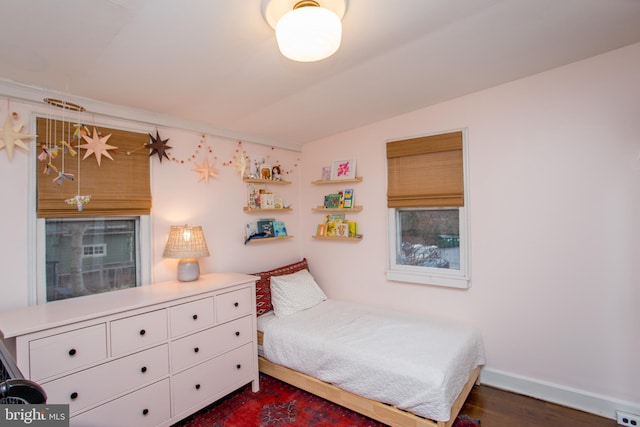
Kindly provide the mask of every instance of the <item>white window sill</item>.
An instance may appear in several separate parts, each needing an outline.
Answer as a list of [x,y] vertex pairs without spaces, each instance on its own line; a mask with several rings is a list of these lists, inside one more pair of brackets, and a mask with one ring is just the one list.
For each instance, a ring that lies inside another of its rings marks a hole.
[[465,289],[470,288],[471,283],[470,278],[466,277],[443,276],[405,271],[391,270],[387,270],[386,275],[388,280],[421,284],[456,288]]

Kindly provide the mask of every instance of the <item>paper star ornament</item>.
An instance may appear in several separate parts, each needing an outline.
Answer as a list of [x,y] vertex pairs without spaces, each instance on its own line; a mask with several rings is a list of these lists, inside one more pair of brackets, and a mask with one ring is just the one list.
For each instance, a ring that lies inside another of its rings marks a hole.
[[210,177],[216,177],[218,172],[213,166],[209,164],[208,158],[205,158],[205,161],[200,166],[194,159],[194,163],[197,167],[191,170],[200,174],[199,182],[203,180],[208,183]]
[[153,149],[149,155],[150,157],[157,153],[158,156],[161,163],[162,163],[163,156],[170,160],[169,156],[165,151],[173,147],[166,145],[166,144],[169,139],[162,140],[159,136],[158,130],[156,131],[156,135],[155,139],[150,133],[149,136],[152,142],[144,145],[147,147]]
[[37,135],[24,134],[19,132],[22,128],[23,124],[13,126],[10,117],[7,116],[2,129],[0,129],[0,150],[5,147],[10,161],[12,159],[14,146],[18,146],[27,150],[30,148],[21,140],[35,138]]
[[95,126],[92,139],[85,135],[82,135],[82,138],[88,143],[78,146],[81,148],[87,150],[83,159],[84,160],[92,154],[95,154],[96,159],[99,167],[101,164],[101,159],[102,155],[103,155],[113,160],[113,159],[107,150],[117,149],[119,147],[112,146],[105,143],[111,136],[111,134],[101,138],[98,133]]

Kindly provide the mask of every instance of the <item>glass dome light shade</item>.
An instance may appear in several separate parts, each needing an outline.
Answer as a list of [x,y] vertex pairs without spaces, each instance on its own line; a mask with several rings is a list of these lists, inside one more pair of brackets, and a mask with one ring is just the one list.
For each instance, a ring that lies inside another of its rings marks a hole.
[[340,48],[342,29],[341,20],[335,13],[325,8],[313,6],[307,6],[295,9],[285,14],[276,25],[276,38],[281,53],[286,57],[292,60],[302,62],[310,62],[322,60],[334,54]]

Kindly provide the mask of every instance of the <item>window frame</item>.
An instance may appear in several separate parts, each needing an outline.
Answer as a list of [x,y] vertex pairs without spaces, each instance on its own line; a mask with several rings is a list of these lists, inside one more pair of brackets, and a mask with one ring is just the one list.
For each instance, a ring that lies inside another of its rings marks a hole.
[[[48,303],[46,285],[47,276],[46,263],[46,218],[38,218],[37,211],[37,175],[40,171],[40,165],[35,161],[28,161],[28,184],[30,197],[28,199],[28,221],[30,225],[27,231],[27,236],[30,268],[27,273],[27,302],[30,306]],[[139,230],[138,243],[140,250],[139,259],[139,281],[138,286],[145,286],[152,283],[153,247],[152,233],[153,215],[151,211],[147,214],[120,215],[122,216],[135,217],[139,218]],[[101,120],[96,125],[102,127],[114,127],[118,129],[129,130],[133,132],[146,133],[145,127],[134,125],[130,122],[125,123],[119,122],[112,122]],[[33,111],[30,115],[30,133],[37,134],[37,119],[51,112],[41,108]],[[150,164],[150,177],[154,166]],[[56,115],[51,118],[59,119],[62,118]]]
[[[138,222],[138,232],[136,238],[136,244],[139,248],[139,261],[136,267],[139,277],[139,282],[136,286],[148,285],[151,281],[151,253],[152,249],[151,236],[151,215],[140,215],[138,216],[127,216],[113,217],[114,219],[121,218],[137,218]],[[36,224],[36,267],[35,294],[35,304],[41,304],[50,303],[47,299],[47,292],[46,251],[46,218],[35,218]]]
[[[439,207],[387,208],[388,260],[386,275],[388,280],[426,285],[430,285],[466,289],[471,288],[471,273],[470,228],[469,213],[470,209],[469,202],[468,143],[467,128],[453,130],[462,132],[462,149],[464,192],[464,206]],[[413,210],[431,210],[434,209],[459,209],[460,255],[460,270],[455,270],[430,267],[397,264],[397,255],[401,240],[400,231],[398,227],[398,216],[400,211]],[[385,161],[386,172],[388,175],[388,161]],[[441,132],[435,135],[447,132]]]
[[[83,245],[83,258],[92,258],[107,257],[107,245],[104,243],[100,244]],[[88,250],[88,249],[90,249],[90,254]],[[100,251],[96,251],[97,248]]]

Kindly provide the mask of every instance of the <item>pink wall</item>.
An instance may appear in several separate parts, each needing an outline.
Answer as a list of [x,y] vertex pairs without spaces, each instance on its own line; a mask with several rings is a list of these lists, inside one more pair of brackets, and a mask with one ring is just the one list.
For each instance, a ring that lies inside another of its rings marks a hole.
[[[640,405],[640,369],[636,361],[640,350],[640,153],[640,44],[578,63],[304,145],[303,184],[319,178],[321,167],[337,158],[355,157],[363,182],[354,186],[357,201],[365,210],[351,216],[358,221],[365,239],[358,243],[313,242],[309,237],[320,219],[315,213],[303,216],[304,251],[318,280],[331,297],[365,302],[462,320],[480,328],[484,337],[490,370],[579,391],[584,395],[599,395]],[[387,246],[386,223],[385,141],[395,139],[441,132],[467,127],[469,132],[472,288],[467,291],[386,281],[385,275]],[[301,205],[308,208],[320,203],[325,187],[303,192]]]
[[[331,297],[384,305],[461,320],[481,328],[488,356],[487,373],[513,379],[555,391],[575,393],[640,413],[640,370],[636,360],[640,350],[640,262],[640,66],[640,44],[608,54],[308,144],[300,153],[245,143],[249,154],[268,156],[290,168],[293,185],[277,188],[293,206],[294,212],[280,215],[295,238],[285,242],[245,246],[242,242],[244,224],[259,217],[242,213],[246,189],[233,168],[221,165],[235,155],[236,141],[208,135],[207,143],[213,147],[218,176],[205,185],[190,166],[152,159],[153,222],[152,227],[152,271],[155,281],[174,279],[176,261],[161,258],[170,225],[188,223],[204,227],[212,257],[200,259],[202,272],[227,271],[253,272],[307,257],[319,283]],[[390,282],[385,279],[386,263],[385,144],[387,140],[465,128],[469,130],[472,289],[462,290]],[[27,305],[35,274],[34,207],[30,163],[37,153],[16,149],[12,162],[0,149],[0,178],[3,203],[0,231],[0,310]],[[311,237],[322,214],[310,212],[329,188],[310,184],[333,159],[355,157],[363,182],[353,186],[364,211],[350,216],[358,221],[364,239],[358,243],[315,241]],[[175,157],[188,158],[200,141],[200,134],[160,127],[160,137],[169,138]],[[33,124],[32,111],[47,111],[40,106],[12,101],[10,111],[18,111],[28,127]],[[103,125],[137,127],[139,131],[155,133],[155,127],[107,119]],[[0,120],[7,116],[6,96],[0,99]],[[585,405],[586,409],[613,417],[613,413]]]

